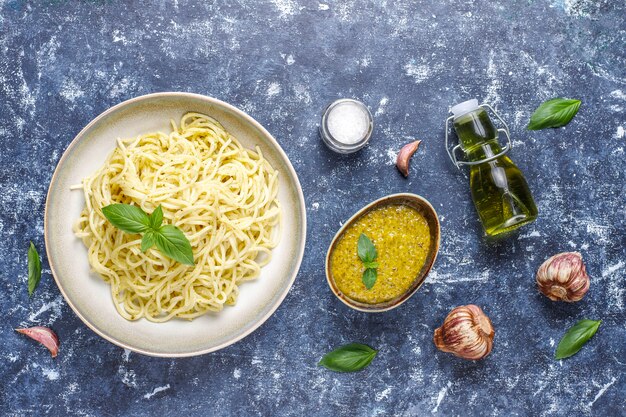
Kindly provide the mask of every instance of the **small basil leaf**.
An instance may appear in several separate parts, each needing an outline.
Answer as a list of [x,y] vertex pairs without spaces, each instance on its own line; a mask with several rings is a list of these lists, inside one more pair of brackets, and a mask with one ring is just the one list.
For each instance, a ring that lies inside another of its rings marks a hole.
[[142,209],[134,205],[122,204],[112,204],[102,208],[102,212],[110,223],[117,228],[127,233],[142,233],[149,229],[150,224],[149,217]]
[[142,238],[141,247],[142,252],[145,252],[153,246],[155,245],[155,232],[149,230],[149,231],[145,232]]
[[31,296],[39,284],[41,279],[41,264],[39,255],[33,243],[30,241],[30,246],[28,252],[28,288],[29,296]]
[[161,227],[163,219],[163,214],[162,207],[160,204],[149,216],[149,224],[152,229],[157,230]]
[[377,252],[375,247],[371,240],[364,234],[361,234],[358,241],[357,248],[357,253],[360,259],[364,262],[373,262],[377,256]]
[[364,262],[364,267],[367,269],[374,268],[378,268],[379,266],[378,262]]
[[567,358],[577,353],[582,347],[597,331],[601,323],[601,319],[597,321],[584,319],[577,323],[568,330],[558,344],[555,354],[555,359],[560,359]]
[[164,225],[156,232],[154,232],[155,242],[158,249],[165,255],[183,264],[194,265],[193,252],[189,241],[180,229],[172,225]]
[[377,271],[378,270],[369,268],[364,271],[363,275],[362,280],[365,286],[368,290],[372,288],[374,285],[377,279]]
[[554,98],[543,103],[538,107],[532,115],[529,123],[527,127],[528,130],[538,130],[546,128],[555,128],[564,126],[570,122],[575,115],[576,115],[581,104],[581,101],[576,99]]
[[340,372],[353,372],[358,371],[368,366],[377,354],[379,352],[369,347],[369,346],[357,343],[351,343],[340,347],[328,353],[319,361],[318,366],[323,366],[333,371]]

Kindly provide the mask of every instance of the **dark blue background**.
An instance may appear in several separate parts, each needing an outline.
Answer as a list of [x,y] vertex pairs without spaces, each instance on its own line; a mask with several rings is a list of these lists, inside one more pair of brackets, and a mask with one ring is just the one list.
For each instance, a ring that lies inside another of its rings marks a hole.
[[[277,0],[124,2],[120,1],[27,1],[0,0],[0,225],[1,293],[0,415],[61,415],[104,416],[177,415],[380,416],[459,415],[625,415],[626,332],[625,327],[626,216],[625,207],[626,7],[618,0],[438,1],[333,1]],[[48,183],[61,154],[80,129],[105,109],[128,98],[156,91],[188,91],[217,97],[243,109],[267,127],[285,149],[301,179],[306,199],[309,227],[305,258],[292,290],[275,315],[250,337],[217,353],[174,361],[147,357],[125,351],[101,339],[80,322],[64,302],[44,261],[43,282],[30,300],[26,290],[26,256],[29,239],[43,252],[43,211]],[[329,292],[323,272],[325,250],[340,224],[366,203],[391,192],[418,192],[433,202],[442,223],[442,243],[438,261],[422,289],[400,309],[372,316],[348,309]],[[541,213],[537,221],[503,242],[485,242],[469,194],[467,177],[451,166],[443,146],[443,125],[449,106],[472,97],[492,103],[510,125],[515,144],[511,155],[526,175]],[[493,353],[483,361],[467,362],[435,350],[431,335],[452,307],[470,303],[480,304],[495,324],[496,335]],[[357,154],[339,157],[326,149],[317,136],[317,124],[324,105],[340,96],[362,99],[375,115],[375,132],[369,146]],[[554,304],[537,292],[533,277],[540,263],[555,252],[580,250],[592,280],[590,293],[578,304]],[[340,344],[359,340],[381,350],[371,367],[357,374],[335,374],[315,366],[321,355]],[[565,128],[532,132],[524,130],[531,113],[543,100],[558,96],[582,99],[578,116]],[[597,335],[575,357],[560,362],[551,358],[564,331],[581,318],[604,320]],[[50,325],[61,338],[61,352],[55,360],[41,347],[12,331],[15,326]],[[403,144],[415,138],[424,140],[406,180],[393,167],[395,154]]]

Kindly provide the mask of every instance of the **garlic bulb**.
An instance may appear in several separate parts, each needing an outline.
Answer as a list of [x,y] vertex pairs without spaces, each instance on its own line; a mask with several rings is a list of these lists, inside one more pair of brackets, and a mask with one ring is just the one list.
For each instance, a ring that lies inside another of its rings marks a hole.
[[485,314],[479,306],[469,305],[456,307],[447,316],[442,326],[435,330],[434,335],[434,342],[437,348],[442,351],[451,353],[461,358],[475,360],[483,358],[491,352],[495,332],[490,320]]
[[580,253],[574,252],[566,252],[552,256],[541,265],[536,276],[536,281],[541,292],[553,301],[558,301],[575,302],[581,300],[589,289],[590,281]]

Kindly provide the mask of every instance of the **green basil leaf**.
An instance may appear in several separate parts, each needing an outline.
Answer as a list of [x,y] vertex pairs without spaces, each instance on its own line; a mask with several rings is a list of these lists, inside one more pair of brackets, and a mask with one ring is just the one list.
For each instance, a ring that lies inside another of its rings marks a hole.
[[362,278],[362,280],[365,286],[368,290],[372,288],[374,285],[377,279],[377,271],[378,270],[369,268],[364,271]]
[[378,268],[379,266],[378,262],[364,262],[364,267],[367,269],[374,268]]
[[30,241],[30,246],[28,252],[28,290],[29,296],[31,296],[39,284],[41,279],[41,263],[39,255],[33,243]]
[[102,212],[107,219],[112,225],[121,230],[128,233],[142,233],[149,229],[150,224],[149,217],[142,209],[134,205],[122,204],[112,204],[102,208]]
[[180,229],[172,225],[166,225],[161,227],[158,231],[154,232],[155,242],[158,249],[165,255],[183,264],[194,265],[194,260],[191,245],[189,241]]
[[351,343],[340,347],[328,353],[319,361],[318,366],[323,366],[333,371],[340,372],[353,372],[358,371],[368,366],[377,354],[379,352],[369,347],[369,346],[357,343]]
[[375,247],[371,240],[364,234],[361,234],[358,241],[357,248],[357,253],[362,262],[373,262],[377,256],[377,252]]
[[149,216],[149,224],[152,229],[157,230],[161,227],[163,219],[163,214],[162,207],[160,204]]
[[577,323],[568,330],[558,344],[555,354],[555,359],[560,359],[567,358],[577,353],[582,347],[597,331],[601,323],[601,319],[597,321],[584,319]]
[[538,107],[532,115],[529,123],[527,127],[528,130],[538,130],[546,128],[555,128],[567,125],[577,113],[582,101],[576,99],[554,98],[543,103]]
[[156,242],[155,234],[156,233],[150,230],[146,232],[145,232],[142,238],[141,247],[142,252],[145,252],[153,246],[154,246]]

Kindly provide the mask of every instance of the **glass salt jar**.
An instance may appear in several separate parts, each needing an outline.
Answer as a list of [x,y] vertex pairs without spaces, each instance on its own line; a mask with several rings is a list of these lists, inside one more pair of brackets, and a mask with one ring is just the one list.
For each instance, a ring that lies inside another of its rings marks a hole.
[[320,135],[325,144],[332,150],[339,153],[346,154],[352,153],[357,151],[364,147],[368,142],[371,136],[373,129],[373,118],[367,107],[361,102],[356,100],[344,98],[335,101],[327,106],[323,114],[320,127]]

